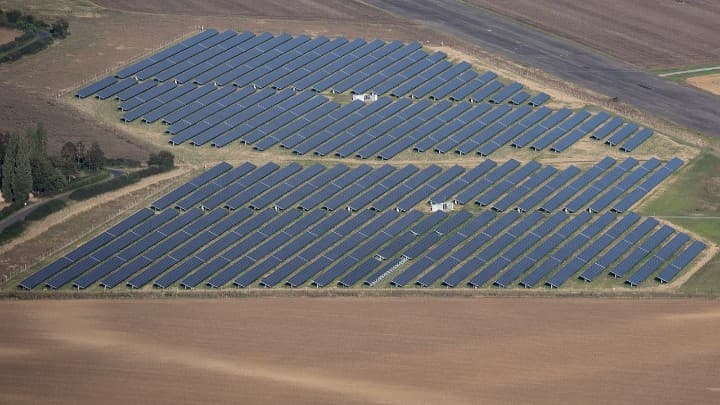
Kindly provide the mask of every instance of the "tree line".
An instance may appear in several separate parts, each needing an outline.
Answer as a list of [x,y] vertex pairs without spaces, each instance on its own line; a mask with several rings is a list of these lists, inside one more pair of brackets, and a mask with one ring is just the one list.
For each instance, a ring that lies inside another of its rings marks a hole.
[[3,198],[14,205],[21,206],[27,202],[30,194],[39,195],[61,191],[78,176],[81,171],[96,172],[103,169],[105,160],[104,153],[96,141],[88,148],[81,142],[66,142],[63,146],[59,157],[48,155],[47,140],[47,132],[42,124],[38,124],[36,128],[22,133],[6,133],[0,132],[0,184]]
[[31,14],[24,13],[19,10],[10,10],[6,12],[0,8],[0,27],[6,27],[19,30],[24,33],[17,37],[12,41],[5,44],[0,44],[0,63],[13,61],[18,59],[24,55],[35,53],[47,47],[53,43],[54,39],[61,39],[69,35],[69,24],[67,20],[60,18],[49,24],[43,20],[38,18]]

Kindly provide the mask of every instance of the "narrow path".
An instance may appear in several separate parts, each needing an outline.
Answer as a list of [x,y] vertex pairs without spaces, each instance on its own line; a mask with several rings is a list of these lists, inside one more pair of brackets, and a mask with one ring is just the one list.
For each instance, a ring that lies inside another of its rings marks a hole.
[[659,74],[658,76],[662,77],[666,77],[685,74],[711,71],[720,70],[720,66],[713,66],[715,67],[698,68],[694,69],[690,69],[681,71],[677,71]]
[[720,219],[720,216],[705,216],[697,215],[673,216],[653,215],[654,216],[659,218],[668,219],[711,219],[715,220],[716,219]]
[[[56,195],[51,198],[40,200],[32,204],[26,206],[0,221],[0,234],[8,227],[16,223],[25,219],[30,214],[46,203],[55,200],[67,201],[70,194],[76,189],[73,189],[60,194]],[[121,169],[107,168],[106,170],[111,174],[111,178],[115,178],[127,172]],[[108,181],[108,179],[102,181]]]

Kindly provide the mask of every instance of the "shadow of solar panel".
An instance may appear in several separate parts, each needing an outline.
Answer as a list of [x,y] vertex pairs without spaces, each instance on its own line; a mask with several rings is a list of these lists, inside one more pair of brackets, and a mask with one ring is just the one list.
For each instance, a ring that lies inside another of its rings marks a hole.
[[[247,173],[236,179],[233,179],[231,183],[225,184],[221,184],[223,188],[219,192],[208,198],[202,201],[201,206],[203,209],[208,210],[213,209],[220,206],[227,201],[247,188],[279,169],[278,165],[272,162],[255,169],[248,173]],[[224,183],[225,178],[223,177],[222,179]],[[218,182],[219,180],[214,181]]]
[[[491,160],[486,160],[477,166],[450,183],[448,183],[437,192],[435,194],[429,201],[431,203],[439,203],[449,201],[457,201],[456,194],[467,187],[496,166],[497,164]],[[457,169],[454,170],[458,172],[456,176],[461,174],[462,172]],[[510,161],[503,165],[512,165]],[[444,184],[437,184],[438,188]],[[513,160],[511,162],[517,162]]]
[[691,239],[684,233],[679,233],[661,248],[636,271],[625,282],[631,286],[637,286],[646,280],[652,274],[659,270],[661,265],[674,256],[678,250]]
[[205,280],[228,266],[234,261],[240,258],[253,248],[260,245],[266,240],[300,217],[301,213],[297,211],[288,211],[278,216],[271,210],[265,210],[262,216],[253,216],[250,220],[243,223],[240,228],[235,230],[234,235],[230,235],[230,244],[223,243],[222,249],[226,249],[220,254],[213,252],[213,256],[206,257],[207,262],[183,280],[180,285],[186,288],[194,288]]
[[580,275],[580,278],[586,281],[591,281],[601,273],[609,268],[615,261],[628,252],[628,250],[654,228],[658,222],[653,218],[648,218],[635,228],[623,238],[614,244],[612,248],[590,266],[584,273]]
[[359,179],[372,171],[372,167],[365,165],[361,165],[345,173],[340,177],[329,182],[312,194],[303,200],[297,207],[307,211],[317,206],[324,201],[329,199]]
[[631,123],[627,123],[610,137],[605,143],[611,146],[615,146],[622,142],[626,139],[638,129],[638,125]]
[[[475,254],[478,249],[486,243],[498,236],[501,232],[513,224],[516,220],[520,218],[520,214],[515,211],[502,215],[496,220],[482,230],[480,234],[474,238],[472,242],[466,245],[457,252],[459,256],[465,255],[469,258],[471,254]],[[449,287],[455,287],[461,284],[461,282],[470,276],[482,263],[476,255],[448,276],[442,281],[442,285]],[[497,249],[497,245],[493,246],[487,246],[482,252],[488,253],[492,250]],[[473,247],[471,251],[467,249],[463,251],[463,248],[468,248]]]
[[303,168],[299,163],[292,163],[269,174],[261,180],[246,187],[225,203],[224,207],[234,210],[239,208],[278,184],[292,175],[298,172]]
[[488,99],[489,102],[497,104],[504,102],[510,98],[515,93],[522,89],[522,85],[516,82],[513,82],[505,87],[501,90]]
[[697,241],[693,241],[688,248],[676,256],[671,263],[666,266],[661,270],[656,279],[662,283],[669,283],[676,275],[699,255],[706,247],[702,242]]
[[242,255],[239,259],[228,266],[208,280],[207,285],[216,288],[220,288],[234,278],[244,273],[253,265],[277,250],[287,242],[295,237],[321,219],[326,214],[323,211],[317,210],[308,213],[299,218],[292,224],[287,224],[280,230],[274,233],[274,235]]
[[389,165],[385,165],[372,171],[359,180],[344,188],[337,194],[325,202],[322,206],[323,209],[329,210],[333,210],[337,209],[354,197],[360,195],[387,176],[395,171],[395,168]]
[[468,100],[474,103],[480,103],[486,98],[502,89],[503,85],[498,81],[492,81],[487,83],[482,87],[471,95]]

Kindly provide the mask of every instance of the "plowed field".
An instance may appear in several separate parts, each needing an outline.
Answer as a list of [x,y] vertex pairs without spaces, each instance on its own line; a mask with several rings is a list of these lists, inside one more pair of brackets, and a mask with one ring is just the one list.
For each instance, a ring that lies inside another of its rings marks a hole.
[[0,302],[0,403],[110,404],[269,403],[328,404],[619,403],[717,403],[720,399],[720,346],[720,304],[715,301],[671,300],[573,299],[407,298],[264,298],[215,300],[71,301]]
[[720,3],[713,0],[674,1],[638,0],[633,1],[619,0],[591,1],[559,0],[510,0],[504,1],[482,0],[470,0],[474,4],[516,19],[544,30],[573,40],[644,68],[662,68],[703,64],[717,62],[720,58],[720,31],[717,27],[717,22],[720,17]]

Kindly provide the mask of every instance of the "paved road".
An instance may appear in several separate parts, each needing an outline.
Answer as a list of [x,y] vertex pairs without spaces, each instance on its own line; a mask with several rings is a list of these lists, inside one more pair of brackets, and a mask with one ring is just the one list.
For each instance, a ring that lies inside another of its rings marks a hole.
[[623,101],[682,126],[713,136],[720,136],[720,97],[716,96],[640,71],[628,64],[594,52],[575,43],[552,36],[530,27],[519,24],[509,19],[466,4],[456,0],[366,0],[371,4],[402,17],[416,20],[435,29],[447,32],[476,44],[488,50],[525,65],[542,69],[559,77]]

